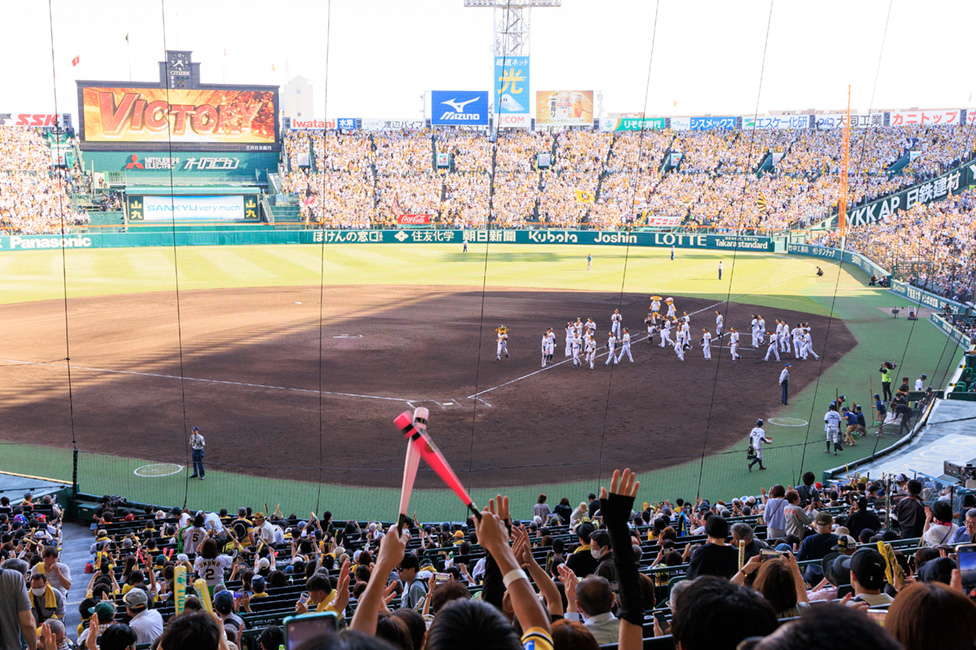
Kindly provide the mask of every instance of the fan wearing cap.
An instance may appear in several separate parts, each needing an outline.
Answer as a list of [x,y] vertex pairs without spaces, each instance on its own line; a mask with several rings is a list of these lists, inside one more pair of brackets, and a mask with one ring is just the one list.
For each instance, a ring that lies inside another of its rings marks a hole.
[[892,603],[893,599],[890,595],[882,592],[885,582],[885,575],[886,563],[884,557],[875,548],[859,548],[852,556],[840,556],[834,560],[836,572],[840,575],[842,570],[850,570],[850,582],[854,590],[854,597],[850,603],[866,602],[871,607]]
[[205,477],[204,458],[205,439],[200,433],[198,427],[193,427],[190,434],[189,442],[191,449],[193,465],[193,473],[189,478],[195,478],[199,477],[202,481]]
[[253,526],[252,533],[255,544],[260,540],[269,545],[274,543],[275,539],[275,534],[273,526],[267,521],[263,512],[256,512],[253,517]]
[[148,608],[148,596],[144,590],[136,588],[129,591],[123,598],[127,613],[131,618],[129,625],[137,634],[137,643],[151,643],[163,633],[163,621],[159,611]]
[[[114,623],[116,611],[114,603],[110,601],[101,601],[87,611],[97,619],[99,629],[104,629]],[[91,628],[87,627],[78,635],[78,646],[84,648]]]
[[817,533],[804,538],[797,555],[799,561],[816,560],[822,559],[829,554],[838,541],[838,536],[832,532],[833,517],[829,512],[821,511],[814,516],[814,523]]
[[750,473],[753,466],[758,463],[760,471],[768,469],[762,464],[763,454],[763,445],[766,443],[772,443],[772,439],[768,437],[763,429],[763,419],[758,419],[755,426],[750,433],[750,443],[755,455],[748,467]]
[[214,611],[222,621],[225,632],[231,632],[234,636],[234,642],[241,648],[241,642],[242,634],[246,626],[244,620],[233,611],[234,607],[234,602],[233,593],[228,590],[221,590],[213,597],[213,603]]

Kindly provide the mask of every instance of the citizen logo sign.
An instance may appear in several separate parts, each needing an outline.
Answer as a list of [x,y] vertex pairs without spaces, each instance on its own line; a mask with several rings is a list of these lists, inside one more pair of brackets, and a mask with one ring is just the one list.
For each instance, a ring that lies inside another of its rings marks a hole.
[[452,110],[445,110],[439,119],[446,121],[468,121],[481,119],[481,113],[468,113],[464,112],[465,107],[470,103],[478,101],[481,98],[477,96],[464,102],[460,102],[453,98],[440,103],[449,106]]

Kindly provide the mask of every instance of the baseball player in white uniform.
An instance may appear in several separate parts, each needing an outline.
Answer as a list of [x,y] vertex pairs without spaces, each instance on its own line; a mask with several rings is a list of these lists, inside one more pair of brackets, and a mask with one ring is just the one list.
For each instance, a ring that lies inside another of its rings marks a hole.
[[709,360],[711,359],[711,353],[710,348],[712,336],[707,329],[703,329],[703,333],[701,343],[703,350],[704,359]]
[[630,335],[627,328],[623,328],[623,331],[621,345],[621,350],[615,362],[620,363],[625,354],[632,364],[634,361],[631,352],[631,342]]
[[761,314],[758,316],[758,320],[757,324],[759,328],[759,341],[761,345],[765,340],[766,330],[766,326],[764,318]]
[[496,361],[500,361],[502,354],[504,354],[505,358],[509,358],[509,353],[507,347],[507,341],[508,337],[507,328],[503,325],[496,329],[497,338]]
[[805,330],[803,334],[802,351],[802,357],[805,361],[808,357],[808,354],[813,355],[815,359],[819,360],[819,356],[813,351],[812,344],[812,339],[809,330]]
[[836,403],[832,403],[824,417],[826,438],[826,446],[825,453],[830,453],[831,444],[833,444],[833,454],[837,455],[838,451],[843,449],[839,440],[841,423],[842,419],[838,412]]
[[681,340],[677,340],[674,344],[674,350],[680,361],[684,361],[685,353],[683,342]]
[[780,361],[780,357],[778,348],[779,344],[777,337],[772,335],[769,337],[769,341],[766,355],[765,356],[764,361],[768,361],[771,354],[775,354],[776,361]]
[[596,330],[596,326],[592,318],[588,318],[585,324],[585,329],[590,330],[588,331],[595,332]]
[[719,311],[715,311],[716,316],[715,325],[715,336],[720,338],[722,335],[723,326],[724,322],[724,317]]
[[800,324],[798,323],[791,331],[793,342],[793,348],[794,358],[800,358],[802,351],[802,343],[803,333]]
[[664,348],[666,344],[669,345],[673,345],[673,342],[670,337],[670,330],[671,324],[669,319],[665,318],[662,324],[660,332],[661,340],[660,347]]
[[740,336],[733,326],[732,328],[731,326],[729,334],[730,349],[733,363],[741,357],[737,352],[739,345],[739,340]]
[[762,464],[763,452],[763,447],[765,443],[772,443],[772,439],[767,437],[765,432],[762,428],[763,424],[763,419],[756,420],[756,426],[750,431],[750,441],[755,454],[754,458],[749,464],[748,468],[751,473],[753,465],[758,463],[760,471],[768,469]]
[[791,336],[789,326],[786,321],[781,321],[778,327],[778,332],[777,337],[780,343],[780,351],[790,353],[792,353],[790,342]]
[[686,314],[681,323],[680,327],[682,334],[682,338],[685,345],[687,349],[690,349],[692,344],[692,340],[690,332],[690,322]]
[[542,357],[541,362],[541,367],[544,368],[546,367],[548,359],[548,345],[549,341],[548,337],[548,333],[544,333],[541,342],[541,353]]
[[608,337],[607,346],[609,354],[605,365],[609,365],[612,363],[616,363],[615,351],[616,347],[616,338],[611,330]]
[[611,330],[618,339],[621,338],[622,315],[619,312],[619,310],[615,309],[611,317]]
[[591,332],[587,331],[584,340],[585,361],[589,363],[589,368],[593,371],[596,354],[596,341]]
[[753,313],[751,323],[752,345],[753,348],[758,348],[759,343],[758,339],[759,337],[759,333],[758,318],[756,314]]
[[574,327],[572,321],[568,321],[565,330],[566,337],[565,346],[565,357],[569,358],[571,355],[571,347],[572,341],[574,334]]
[[571,343],[571,349],[574,367],[578,368],[581,364],[579,356],[581,350],[582,344],[581,338],[574,333]]

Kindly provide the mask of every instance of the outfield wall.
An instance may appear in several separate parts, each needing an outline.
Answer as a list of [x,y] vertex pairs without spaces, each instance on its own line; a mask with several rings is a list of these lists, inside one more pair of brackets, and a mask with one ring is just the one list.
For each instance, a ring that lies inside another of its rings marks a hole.
[[199,231],[186,230],[124,233],[96,233],[72,235],[22,235],[0,236],[0,250],[16,251],[66,248],[70,249],[193,246],[288,244],[356,244],[451,243],[460,245],[465,241],[472,243],[553,244],[648,246],[767,252],[773,251],[772,238],[762,236],[604,231],[555,230],[437,230],[431,229],[393,230],[261,230],[203,229]]

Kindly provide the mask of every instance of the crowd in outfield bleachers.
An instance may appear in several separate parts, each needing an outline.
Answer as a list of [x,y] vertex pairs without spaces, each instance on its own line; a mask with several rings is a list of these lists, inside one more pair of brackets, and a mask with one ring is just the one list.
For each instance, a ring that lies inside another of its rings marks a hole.
[[[428,215],[434,224],[458,228],[531,227],[616,229],[641,225],[644,214],[679,217],[685,227],[709,226],[720,231],[776,231],[814,225],[836,208],[843,164],[843,130],[692,131],[602,132],[590,130],[538,131],[502,130],[494,143],[482,132],[453,129],[425,129],[389,132],[287,132],[279,175],[281,190],[298,198],[301,219],[313,227],[342,228],[395,227],[398,214]],[[972,299],[976,260],[973,193],[966,192],[951,199],[913,207],[882,223],[855,226],[848,231],[848,246],[883,264],[924,260],[932,271],[908,279],[940,294],[964,300]],[[11,234],[57,233],[64,226],[88,223],[88,215],[74,209],[71,195],[89,183],[79,168],[54,168],[44,135],[31,128],[0,128],[0,232]],[[853,130],[850,143],[849,206],[855,206],[934,177],[972,156],[973,147],[968,126],[913,126]],[[912,150],[917,156],[898,174],[888,174],[888,168]],[[758,174],[759,165],[771,154],[783,155],[773,170]],[[434,170],[436,154],[450,154],[450,168]],[[552,167],[537,170],[537,154],[551,154]],[[664,164],[668,153],[680,153],[680,162],[673,169]],[[834,236],[825,236],[816,243],[836,244]],[[115,195],[111,205],[121,207]]]
[[[74,567],[60,561],[62,510],[51,498],[0,499],[0,649],[21,648],[21,634],[30,650],[164,648],[276,650],[282,642],[285,616],[333,615],[342,634],[301,646],[305,650],[324,648],[432,649],[463,648],[679,648],[685,650],[735,650],[744,639],[755,639],[750,648],[860,650],[864,647],[911,650],[971,648],[976,639],[976,605],[958,568],[957,547],[971,543],[976,530],[976,497],[955,495],[947,486],[901,474],[879,482],[856,476],[824,486],[808,471],[797,488],[774,485],[724,499],[670,500],[640,505],[639,487],[626,470],[615,474],[605,492],[550,500],[542,494],[530,512],[509,512],[507,498],[494,499],[480,521],[423,523],[407,519],[402,532],[388,522],[339,520],[330,512],[305,515],[260,512],[244,505],[214,512],[131,504],[118,497],[104,497],[92,516],[89,561]],[[86,585],[81,603],[66,602],[71,584]],[[177,605],[181,570],[187,577],[186,604]],[[68,607],[79,611],[81,624],[65,629]]]

